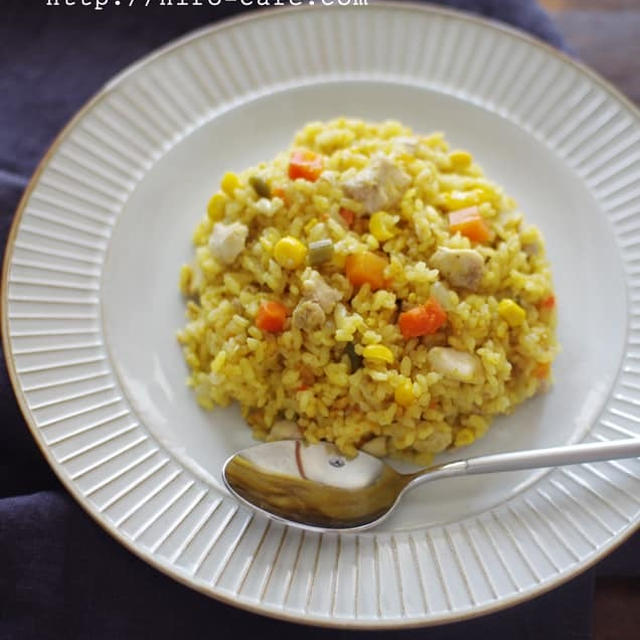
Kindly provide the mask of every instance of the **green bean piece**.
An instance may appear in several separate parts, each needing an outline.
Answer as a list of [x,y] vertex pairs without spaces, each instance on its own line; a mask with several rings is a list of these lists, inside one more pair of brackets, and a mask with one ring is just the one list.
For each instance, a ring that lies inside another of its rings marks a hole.
[[355,350],[355,346],[353,342],[348,342],[345,348],[345,354],[349,357],[351,373],[353,373],[362,367],[363,357],[357,354]]
[[271,191],[269,186],[266,181],[261,178],[257,176],[252,176],[249,178],[249,182],[258,196],[265,198],[271,198]]
[[313,242],[308,245],[309,250],[308,259],[310,266],[316,266],[331,260],[333,256],[334,250],[333,242],[328,238]]

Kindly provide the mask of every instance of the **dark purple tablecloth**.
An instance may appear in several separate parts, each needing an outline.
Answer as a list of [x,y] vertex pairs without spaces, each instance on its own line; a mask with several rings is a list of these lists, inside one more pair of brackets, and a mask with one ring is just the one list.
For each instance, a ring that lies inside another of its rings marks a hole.
[[[114,638],[187,638],[229,633],[232,624],[235,633],[285,638],[303,635],[310,638],[355,637],[362,633],[305,628],[245,613],[197,594],[150,568],[111,539],[64,491],[36,448],[20,414],[2,361],[0,372],[0,638],[33,639]],[[249,11],[235,1],[216,7],[160,7],[160,0],[131,8],[125,0],[117,6],[113,0],[102,12],[82,6],[79,0],[72,6],[47,6],[47,0],[1,0],[0,5],[0,221],[3,246],[19,198],[41,155],[67,120],[113,74],[142,55],[189,30],[240,11]],[[556,590],[524,605],[473,621],[419,631],[380,633],[383,637],[475,638],[544,639],[590,638],[594,569]],[[531,0],[451,0],[442,3],[499,19],[519,27],[561,48],[563,44],[548,16]],[[638,536],[596,569],[616,575],[640,575]]]

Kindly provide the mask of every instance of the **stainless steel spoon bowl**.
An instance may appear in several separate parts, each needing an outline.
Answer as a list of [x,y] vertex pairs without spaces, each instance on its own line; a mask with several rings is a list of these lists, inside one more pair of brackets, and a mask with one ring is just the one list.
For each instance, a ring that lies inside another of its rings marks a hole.
[[261,444],[241,451],[228,459],[223,468],[223,480],[230,491],[247,505],[269,517],[300,528],[319,531],[357,531],[373,527],[390,515],[405,492],[427,482],[449,477],[558,466],[640,456],[640,439],[626,439],[612,442],[581,444],[555,448],[495,454],[437,465],[411,474],[401,474],[379,459],[362,452],[350,459],[343,456],[334,446],[325,443],[308,445],[292,440]]

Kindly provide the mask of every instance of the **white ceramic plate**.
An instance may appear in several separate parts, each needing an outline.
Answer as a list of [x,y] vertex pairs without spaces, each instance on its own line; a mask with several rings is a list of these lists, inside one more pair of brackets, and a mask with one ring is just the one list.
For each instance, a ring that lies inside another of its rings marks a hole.
[[594,562],[636,529],[640,515],[640,460],[631,460],[442,482],[415,492],[380,530],[358,535],[316,535],[270,523],[240,507],[220,486],[221,461],[251,441],[236,409],[207,413],[198,409],[184,383],[187,371],[174,335],[183,322],[184,304],[176,288],[179,266],[192,257],[191,233],[223,171],[243,168],[275,155],[305,121],[344,115],[373,119],[397,118],[421,132],[444,130],[454,145],[471,149],[489,176],[504,186],[546,235],[559,301],[559,338],[564,348],[555,365],[556,387],[495,424],[486,438],[468,450],[470,454],[640,436],[640,121],[637,111],[599,78],[545,46],[514,31],[460,14],[421,6],[377,4],[369,7],[267,11],[200,31],[144,59],[109,83],[64,130],[39,168],[21,204],[7,249],[3,285],[3,330],[9,368],[24,415],[46,457],[71,493],[117,540],[167,574],[216,598],[265,614],[306,623],[373,628],[441,623],[503,608],[554,587]]

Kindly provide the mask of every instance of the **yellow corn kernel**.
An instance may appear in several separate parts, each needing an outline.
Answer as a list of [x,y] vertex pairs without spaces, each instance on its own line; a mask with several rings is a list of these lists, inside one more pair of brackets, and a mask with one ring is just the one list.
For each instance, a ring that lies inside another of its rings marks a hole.
[[291,236],[286,236],[278,241],[274,248],[274,257],[281,266],[287,269],[294,269],[299,267],[304,263],[307,252],[307,248],[302,242]]
[[454,445],[457,447],[464,446],[471,444],[475,439],[475,435],[472,429],[468,428],[463,428],[458,431],[455,437]]
[[224,216],[224,210],[227,199],[226,195],[220,192],[216,192],[210,199],[207,208],[207,213],[210,220],[214,222],[221,220]]
[[464,169],[470,166],[472,162],[472,157],[470,153],[466,151],[462,150],[453,150],[449,155],[453,168],[458,169]]
[[369,345],[364,348],[362,354],[365,359],[370,360],[379,361],[387,363],[393,363],[394,359],[392,351],[384,345],[375,344],[373,345]]
[[526,317],[526,313],[524,309],[511,299],[502,299],[498,305],[498,314],[512,327],[516,327],[522,325]]
[[240,181],[238,177],[235,173],[231,172],[226,172],[223,177],[221,181],[221,188],[227,195],[232,196],[235,189],[239,187]]
[[448,210],[455,210],[464,208],[479,204],[483,201],[481,190],[473,190],[471,191],[455,191],[445,192],[441,194],[441,200],[444,207]]
[[394,394],[395,401],[400,405],[406,407],[410,405],[415,401],[415,397],[411,380],[403,376],[395,389]]
[[400,218],[383,211],[378,211],[371,216],[369,223],[369,231],[378,241],[383,242],[392,238],[397,232],[395,225]]
[[193,275],[193,271],[191,266],[187,264],[182,264],[180,271],[180,275],[179,284],[180,290],[183,295],[189,295],[189,292]]

